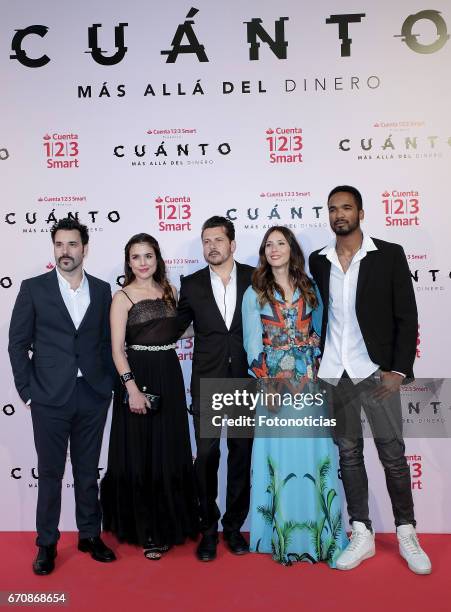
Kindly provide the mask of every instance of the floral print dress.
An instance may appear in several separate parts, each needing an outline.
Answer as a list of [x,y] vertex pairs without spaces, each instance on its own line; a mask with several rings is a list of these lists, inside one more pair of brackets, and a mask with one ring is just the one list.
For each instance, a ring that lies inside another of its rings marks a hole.
[[[277,292],[275,303],[260,306],[256,293],[250,286],[244,295],[242,308],[244,345],[247,354],[250,374],[266,383],[261,389],[278,393],[283,399],[283,405],[276,407],[261,406],[257,409],[252,461],[252,480],[250,516],[251,524],[250,541],[251,551],[272,554],[273,559],[282,564],[289,565],[296,561],[326,562],[333,568],[338,556],[348,542],[342,521],[341,508],[341,488],[338,477],[338,460],[336,448],[331,437],[308,437],[309,428],[294,425],[265,428],[259,426],[260,415],[266,416],[263,423],[278,416],[279,423],[298,423],[291,417],[305,417],[307,413],[317,422],[320,417],[328,419],[327,407],[317,377],[320,355],[319,342],[322,314],[321,300],[317,291],[318,307],[313,309],[303,299],[299,291],[295,291],[291,305],[287,305]],[[298,398],[322,397],[322,401],[307,408]]]

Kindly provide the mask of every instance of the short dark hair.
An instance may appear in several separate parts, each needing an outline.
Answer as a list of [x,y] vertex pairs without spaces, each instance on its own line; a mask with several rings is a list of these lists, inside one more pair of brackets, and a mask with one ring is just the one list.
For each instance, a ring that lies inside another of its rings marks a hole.
[[89,235],[87,226],[80,223],[77,219],[71,217],[67,217],[61,219],[53,225],[50,231],[51,234],[52,242],[55,243],[55,235],[58,230],[76,230],[80,232],[81,241],[83,246],[88,244],[89,239]]
[[331,197],[335,194],[339,192],[344,192],[349,193],[353,195],[357,205],[357,208],[359,211],[363,209],[363,205],[362,196],[358,189],[352,186],[346,185],[342,185],[336,187],[330,191],[327,199],[327,203],[329,203]]
[[224,227],[227,236],[231,243],[231,241],[235,240],[235,228],[233,222],[225,217],[219,216],[212,216],[204,222],[202,226],[201,237],[202,237],[205,230],[218,227]]

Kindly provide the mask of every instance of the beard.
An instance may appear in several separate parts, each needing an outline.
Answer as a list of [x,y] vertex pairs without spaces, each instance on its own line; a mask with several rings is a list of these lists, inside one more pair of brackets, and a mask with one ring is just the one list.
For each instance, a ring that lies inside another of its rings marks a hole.
[[332,228],[333,231],[336,235],[345,236],[350,234],[360,227],[360,223],[359,219],[352,222],[346,222],[339,226],[338,227],[335,223]]
[[66,257],[62,257],[58,258],[57,263],[58,267],[63,270],[67,272],[71,272],[80,266],[80,262],[75,261],[75,259],[71,257],[65,256]]
[[229,254],[222,255],[221,253],[217,252],[213,252],[206,255],[205,254],[205,258],[206,262],[212,265],[220,265],[226,261],[227,261],[230,256],[230,252]]

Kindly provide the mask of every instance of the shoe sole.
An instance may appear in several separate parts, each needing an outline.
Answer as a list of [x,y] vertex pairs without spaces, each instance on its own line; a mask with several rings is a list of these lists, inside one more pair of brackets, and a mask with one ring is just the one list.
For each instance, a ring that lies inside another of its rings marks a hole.
[[351,570],[359,566],[362,562],[375,556],[376,552],[375,549],[371,551],[370,551],[365,555],[352,564],[344,567],[340,567],[337,562],[336,569],[343,571]]
[[213,557],[209,557],[208,559],[202,558],[204,557],[199,557],[199,555],[196,555],[198,560],[203,562],[204,563],[208,563],[210,561],[214,561],[216,559],[216,555]]
[[33,572],[35,575],[42,576],[51,574],[53,572],[55,568],[50,569],[52,570],[46,571],[37,571],[33,566]]
[[408,566],[410,570],[414,573],[418,575],[427,575],[431,574],[432,570],[432,568],[424,570],[420,570],[414,569],[408,562]]
[[229,546],[229,551],[235,555],[240,556],[248,554],[251,551],[247,550],[237,551],[232,550]]
[[107,563],[112,562],[116,560],[116,557],[109,559],[102,558],[98,557],[88,549],[85,549],[79,546],[78,549],[81,552],[85,553],[89,553],[92,558],[97,561]]

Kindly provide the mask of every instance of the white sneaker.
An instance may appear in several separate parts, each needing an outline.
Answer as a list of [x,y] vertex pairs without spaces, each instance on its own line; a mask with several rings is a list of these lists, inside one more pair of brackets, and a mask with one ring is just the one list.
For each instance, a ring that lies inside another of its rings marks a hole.
[[352,532],[350,537],[350,541],[348,545],[338,558],[336,564],[337,569],[342,570],[349,570],[355,568],[364,560],[373,557],[375,554],[375,543],[374,534],[368,529],[364,523],[355,520],[352,524]]
[[397,536],[399,544],[399,550],[400,554],[407,562],[409,569],[416,574],[430,574],[432,569],[430,560],[426,553],[422,550],[414,527],[410,524],[397,526]]

